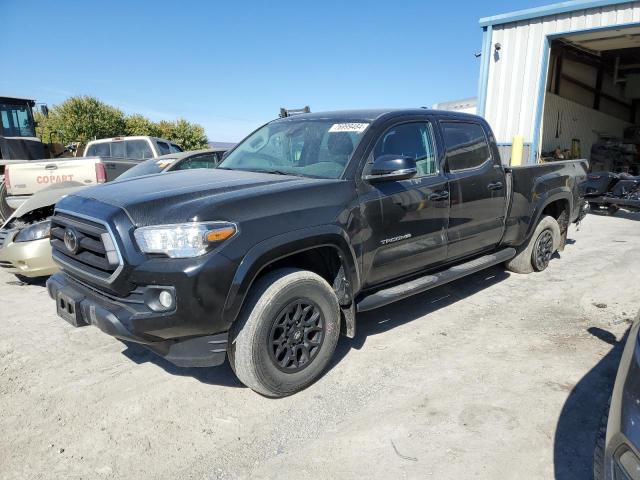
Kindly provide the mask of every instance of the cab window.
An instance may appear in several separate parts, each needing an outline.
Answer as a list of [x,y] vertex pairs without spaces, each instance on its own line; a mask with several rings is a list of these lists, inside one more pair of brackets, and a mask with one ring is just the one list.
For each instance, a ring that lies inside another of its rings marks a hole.
[[447,161],[449,169],[451,172],[476,168],[482,165],[490,159],[490,151],[488,142],[483,127],[477,123],[459,122],[442,122],[441,125],[447,152]]
[[432,126],[430,122],[414,122],[400,124],[389,128],[380,138],[375,145],[371,162],[377,157],[390,154],[408,157],[415,159],[418,172],[414,178],[436,174],[438,170],[437,165],[437,158],[433,130]]
[[160,155],[165,155],[170,153],[170,148],[168,144],[164,142],[159,141],[158,140],[157,145],[159,152]]
[[90,145],[87,152],[86,156],[111,157],[110,145],[106,142],[101,142],[103,143],[98,143]]
[[185,170],[190,169],[211,168],[215,168],[218,162],[216,153],[207,154],[191,157],[178,163],[178,165],[171,170]]
[[139,140],[128,140],[125,142],[126,146],[126,158],[133,159],[140,159],[138,160],[153,158],[153,153],[149,144],[146,140],[137,139]]
[[111,152],[110,150],[111,155],[109,155],[113,158],[124,158],[125,156],[125,146],[123,141],[115,141],[117,142],[113,142],[110,144]]

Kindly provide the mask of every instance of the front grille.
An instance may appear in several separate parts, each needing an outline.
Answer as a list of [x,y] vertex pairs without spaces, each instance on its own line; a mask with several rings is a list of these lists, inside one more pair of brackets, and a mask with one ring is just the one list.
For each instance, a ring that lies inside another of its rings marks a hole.
[[0,268],[13,268],[13,264],[11,262],[7,261],[0,261]]
[[[115,251],[115,241],[104,224],[57,211],[51,219],[51,243],[55,258],[62,262],[68,269],[74,270],[83,276],[88,276],[109,282],[115,274],[120,264],[119,257]],[[65,234],[66,230],[72,230],[77,238],[77,249],[69,250],[65,244]]]

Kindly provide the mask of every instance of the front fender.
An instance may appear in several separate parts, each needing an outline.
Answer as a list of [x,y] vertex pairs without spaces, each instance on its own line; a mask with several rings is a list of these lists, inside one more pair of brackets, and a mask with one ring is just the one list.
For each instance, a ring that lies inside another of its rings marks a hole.
[[261,271],[271,263],[294,254],[320,247],[332,247],[336,249],[353,292],[357,292],[360,288],[360,275],[357,265],[356,256],[346,232],[336,225],[323,225],[314,227],[298,230],[275,236],[258,243],[247,252],[237,269],[227,296],[222,316],[224,321],[231,323],[235,320],[254,281]]

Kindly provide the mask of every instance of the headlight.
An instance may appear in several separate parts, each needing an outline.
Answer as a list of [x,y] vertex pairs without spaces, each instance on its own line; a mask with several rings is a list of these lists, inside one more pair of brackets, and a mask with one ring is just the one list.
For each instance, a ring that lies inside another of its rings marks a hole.
[[181,258],[194,257],[202,255],[217,245],[238,233],[236,225],[226,222],[207,222],[199,223],[190,223],[142,227],[135,230],[134,235],[139,248],[146,253],[164,254],[172,258]]
[[14,239],[14,242],[25,242],[37,240],[49,237],[50,235],[50,220],[40,222],[36,223],[24,228],[18,232]]

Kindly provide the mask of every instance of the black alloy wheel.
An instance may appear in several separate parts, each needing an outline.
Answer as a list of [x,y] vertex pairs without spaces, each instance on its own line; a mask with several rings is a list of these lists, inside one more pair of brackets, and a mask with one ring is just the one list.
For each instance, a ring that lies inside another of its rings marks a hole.
[[268,341],[269,354],[276,367],[285,373],[295,373],[301,371],[312,363],[320,350],[325,336],[326,324],[320,309],[312,300],[300,298],[293,301],[280,311],[272,325]]
[[533,251],[533,265],[536,271],[541,271],[546,269],[550,261],[554,251],[553,244],[553,235],[550,229],[545,229],[538,237],[535,243]]

